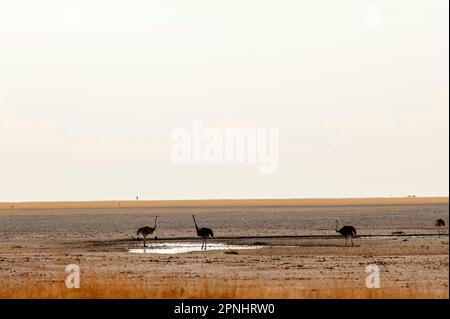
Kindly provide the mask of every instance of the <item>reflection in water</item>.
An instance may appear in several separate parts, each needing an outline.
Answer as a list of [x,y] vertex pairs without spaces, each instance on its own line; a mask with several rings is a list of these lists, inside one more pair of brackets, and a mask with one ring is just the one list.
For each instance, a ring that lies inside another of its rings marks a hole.
[[[177,254],[193,252],[200,251],[205,251],[201,249],[201,242],[197,243],[181,242],[172,242],[170,243],[150,243],[147,247],[143,248],[137,248],[128,250],[131,253],[138,253],[161,254]],[[221,250],[230,250],[253,249],[260,249],[265,246],[253,245],[230,245],[223,243],[208,243],[206,250],[210,251]]]

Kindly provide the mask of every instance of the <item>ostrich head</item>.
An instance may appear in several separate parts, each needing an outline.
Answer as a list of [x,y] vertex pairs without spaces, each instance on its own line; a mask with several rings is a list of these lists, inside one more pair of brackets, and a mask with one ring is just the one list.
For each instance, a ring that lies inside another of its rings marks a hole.
[[335,230],[337,232],[339,232],[338,227],[338,219],[336,219],[336,223]]

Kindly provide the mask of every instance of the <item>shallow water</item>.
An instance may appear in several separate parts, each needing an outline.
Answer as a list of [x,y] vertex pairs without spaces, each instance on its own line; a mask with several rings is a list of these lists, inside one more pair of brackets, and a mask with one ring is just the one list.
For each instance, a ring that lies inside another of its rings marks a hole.
[[[130,249],[129,252],[131,253],[135,253],[160,254],[179,254],[192,252],[205,251],[201,249],[202,245],[201,243],[178,242],[171,242],[169,243],[154,243],[150,244],[146,247]],[[265,246],[251,245],[230,245],[223,243],[208,243],[206,251],[229,250],[256,249],[260,249]]]

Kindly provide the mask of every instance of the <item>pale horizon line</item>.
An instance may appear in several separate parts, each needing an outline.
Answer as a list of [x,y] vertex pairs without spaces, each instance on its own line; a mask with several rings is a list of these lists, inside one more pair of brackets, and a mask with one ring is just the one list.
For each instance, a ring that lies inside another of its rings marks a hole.
[[296,197],[274,198],[221,198],[207,199],[203,198],[181,199],[141,199],[135,200],[126,199],[122,200],[118,199],[102,200],[54,200],[32,201],[0,201],[0,207],[7,205],[31,205],[86,204],[106,204],[111,203],[124,204],[138,207],[147,204],[177,203],[182,204],[197,203],[208,203],[210,204],[228,202],[247,202],[255,204],[258,202],[282,202],[286,205],[290,203],[293,205],[297,202],[306,204],[309,202],[332,202],[349,204],[354,201],[356,205],[359,202],[379,202],[383,201],[388,202],[399,202],[407,204],[416,204],[425,202],[448,203],[450,199],[448,195],[437,196],[396,196],[388,197],[384,196],[368,197],[312,197],[304,198]]

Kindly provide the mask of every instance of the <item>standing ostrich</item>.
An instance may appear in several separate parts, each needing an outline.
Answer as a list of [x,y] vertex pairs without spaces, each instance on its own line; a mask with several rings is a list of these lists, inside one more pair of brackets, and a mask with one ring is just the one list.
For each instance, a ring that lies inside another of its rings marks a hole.
[[198,228],[194,215],[192,215],[197,233],[197,235],[203,239],[202,244],[202,250],[203,248],[206,250],[207,243],[206,242],[209,237],[213,238],[214,236],[212,229],[204,227],[200,228]]
[[[435,225],[438,229],[439,237],[441,234],[440,229],[446,226],[446,224],[444,220],[440,218],[435,220]],[[444,235],[445,233],[445,229],[444,229],[442,234]]]
[[147,226],[139,228],[137,232],[137,235],[142,235],[143,237],[144,243],[144,247],[146,247],[146,240],[147,236],[153,234],[156,228],[156,223],[158,216],[155,217],[154,227],[151,227]]
[[355,227],[351,226],[344,226],[340,229],[338,229],[338,220],[336,220],[336,226],[335,231],[339,233],[346,238],[345,246],[347,246],[348,238],[350,238],[352,246],[354,246],[353,241],[353,236],[354,238],[357,234]]

